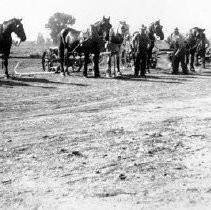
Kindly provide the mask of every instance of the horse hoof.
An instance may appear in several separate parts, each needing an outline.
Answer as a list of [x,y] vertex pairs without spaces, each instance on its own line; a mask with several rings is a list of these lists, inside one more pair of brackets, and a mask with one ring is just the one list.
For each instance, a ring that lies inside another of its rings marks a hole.
[[61,72],[60,75],[62,76],[66,76],[65,73],[66,72]]
[[108,78],[111,78],[111,74],[106,74],[107,79]]

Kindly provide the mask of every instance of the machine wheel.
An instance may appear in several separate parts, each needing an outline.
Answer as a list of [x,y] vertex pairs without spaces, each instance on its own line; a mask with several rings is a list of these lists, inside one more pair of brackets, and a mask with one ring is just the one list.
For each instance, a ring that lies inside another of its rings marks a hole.
[[42,56],[42,63],[43,71],[50,71],[51,66],[52,68],[52,63],[50,57],[49,51],[47,50],[45,51],[44,52]]

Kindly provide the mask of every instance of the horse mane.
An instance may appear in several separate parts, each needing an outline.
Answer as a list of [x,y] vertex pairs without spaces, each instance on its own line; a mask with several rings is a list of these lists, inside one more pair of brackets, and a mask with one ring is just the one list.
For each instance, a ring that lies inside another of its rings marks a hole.
[[8,24],[6,23],[13,22],[14,20],[18,20],[15,18],[13,18],[9,20],[3,22],[3,24]]
[[99,24],[101,24],[99,23],[103,20],[99,20],[101,21],[98,21],[91,25],[95,26]]
[[93,36],[99,37],[101,34],[100,35],[101,30],[100,32],[101,27],[100,29],[100,25],[102,21],[101,19],[100,21],[94,22],[96,23],[89,25],[91,26],[90,29],[91,29],[90,34]]
[[68,32],[66,33],[70,32],[75,33],[80,33],[81,31],[68,27],[64,29],[63,32]]
[[133,31],[132,37],[136,35],[137,34],[139,34],[139,31],[135,31],[134,33]]

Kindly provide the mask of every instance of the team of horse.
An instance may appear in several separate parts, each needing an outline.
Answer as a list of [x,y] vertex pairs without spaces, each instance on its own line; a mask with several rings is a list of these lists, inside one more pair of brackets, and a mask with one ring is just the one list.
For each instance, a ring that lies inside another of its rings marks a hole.
[[[110,22],[110,17],[108,18],[103,17],[101,20],[91,25],[87,31],[78,31],[72,28],[66,28],[61,31],[59,35],[59,53],[61,72],[64,75],[69,74],[67,62],[69,56],[76,52],[85,56],[84,62],[83,75],[87,78],[87,67],[90,61],[90,55],[94,55],[93,59],[94,63],[94,77],[100,77],[99,63],[100,52],[107,52],[108,57],[106,74],[111,77],[111,60],[114,55],[114,61],[117,67],[117,72],[114,76],[121,76],[120,63],[125,64],[127,53],[131,53],[131,40],[134,36],[129,33],[129,25],[124,21],[120,21],[117,31],[115,31]],[[9,79],[8,66],[8,60],[12,43],[12,39],[11,34],[14,33],[18,36],[21,42],[25,42],[26,37],[22,22],[22,19],[13,18],[11,20],[3,22],[0,26],[0,54],[2,54],[3,63],[5,68],[5,76]],[[204,61],[206,46],[208,42],[204,33],[204,29],[196,27],[190,30],[190,31],[185,39],[186,46],[186,64],[189,64],[189,57],[191,57],[190,70],[194,71],[194,58],[199,56],[202,57],[203,63],[203,67],[205,67]],[[147,51],[147,57],[146,68],[149,69],[150,60],[152,56],[152,51],[155,45],[155,41],[159,38],[160,40],[164,40],[164,36],[163,27],[158,20],[149,25],[146,32],[150,42]]]
[[[64,64],[65,58],[64,60],[65,55],[68,56],[72,53],[76,52],[84,54],[85,58],[83,74],[86,78],[87,76],[87,67],[89,62],[89,58],[91,54],[94,54],[94,77],[100,77],[99,66],[99,60],[100,52],[103,51],[106,40],[108,40],[109,36],[109,32],[112,26],[110,23],[110,17],[108,18],[102,17],[104,18],[100,21],[99,21],[92,25],[91,26],[84,37],[81,31],[77,31],[71,28],[67,28],[61,31],[60,36],[59,34],[60,39],[59,46],[59,54],[62,74],[65,75]],[[66,71],[67,73],[67,69],[66,67]]]

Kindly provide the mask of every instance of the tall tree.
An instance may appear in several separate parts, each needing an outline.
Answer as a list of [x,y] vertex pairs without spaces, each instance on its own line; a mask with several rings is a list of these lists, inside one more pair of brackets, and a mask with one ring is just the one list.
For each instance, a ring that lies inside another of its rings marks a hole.
[[61,30],[70,25],[76,24],[75,23],[76,19],[71,15],[63,13],[58,12],[56,13],[55,13],[49,18],[48,23],[44,26],[47,28],[51,30],[50,35],[52,39],[54,44],[57,44],[58,42],[58,35],[61,31]]

